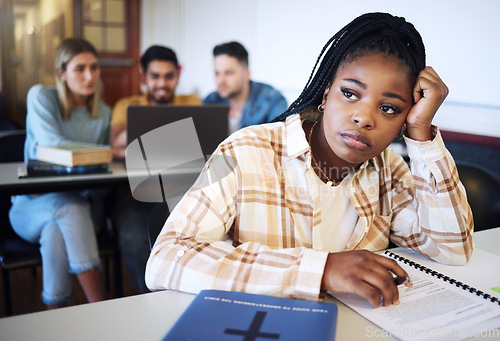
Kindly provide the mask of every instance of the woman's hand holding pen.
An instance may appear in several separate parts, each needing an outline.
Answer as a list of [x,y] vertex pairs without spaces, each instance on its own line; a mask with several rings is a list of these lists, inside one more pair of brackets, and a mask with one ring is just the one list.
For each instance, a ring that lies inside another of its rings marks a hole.
[[[382,304],[385,306],[392,304],[399,304],[399,293],[397,287],[398,284],[394,277],[407,279],[408,275],[394,260],[371,252],[366,250],[356,250],[329,254],[326,263],[322,281],[322,286],[323,290],[348,293],[354,293],[367,299],[375,308]],[[407,280],[403,283],[409,287],[413,284]]]
[[432,67],[429,66],[420,72],[414,87],[413,94],[415,103],[409,112],[406,121],[408,137],[421,141],[432,140],[431,127],[432,119],[447,96],[449,91],[448,88]]

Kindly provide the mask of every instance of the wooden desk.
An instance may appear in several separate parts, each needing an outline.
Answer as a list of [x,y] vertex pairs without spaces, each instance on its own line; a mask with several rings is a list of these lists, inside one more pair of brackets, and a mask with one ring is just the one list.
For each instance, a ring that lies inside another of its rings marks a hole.
[[[54,310],[4,318],[0,319],[0,340],[51,340],[55,341],[60,340],[161,340],[194,298],[194,295],[169,290],[157,292]],[[328,300],[338,304],[338,315],[336,340],[395,340],[385,335],[367,334],[367,330],[383,332],[380,328],[365,319],[334,298],[328,296]],[[476,246],[493,253],[500,255],[498,244],[500,240],[500,228],[496,228],[475,233]]]

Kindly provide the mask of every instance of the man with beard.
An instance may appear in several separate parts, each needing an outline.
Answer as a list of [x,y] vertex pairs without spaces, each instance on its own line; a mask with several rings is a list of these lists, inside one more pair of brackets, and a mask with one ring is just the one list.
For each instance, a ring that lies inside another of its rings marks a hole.
[[244,47],[238,42],[229,42],[216,46],[213,51],[215,76],[217,91],[210,94],[204,99],[204,103],[209,104],[230,104],[229,119],[229,129],[231,133],[243,127],[258,124],[270,122],[277,116],[283,113],[287,108],[287,102],[281,93],[269,85],[252,81],[250,77],[248,58],[248,53]]
[[141,57],[140,60],[142,71],[140,75],[141,81],[144,85],[146,89],[146,93],[139,95],[123,98],[118,101],[113,109],[110,132],[110,142],[114,158],[123,159],[124,157],[126,145],[126,108],[130,105],[158,105],[162,104],[185,105],[198,105],[202,103],[199,97],[193,94],[189,95],[178,95],[174,93],[179,82],[180,74],[181,69],[174,51],[167,47],[154,45],[148,48]]
[[[126,113],[128,105],[161,105],[165,104],[182,105],[201,105],[202,103],[199,97],[195,95],[176,95],[175,91],[178,84],[181,69],[174,51],[169,48],[161,46],[150,46],[140,58],[141,68],[141,81],[145,86],[146,90],[145,94],[123,98],[116,103],[112,113],[110,132],[110,142],[114,159],[124,159],[127,144],[126,129]],[[146,230],[147,222],[155,203],[139,202],[133,198],[128,187],[117,190],[112,217],[113,225],[117,233],[120,250],[131,278],[136,285],[139,293],[149,292],[145,284],[144,277],[146,263],[150,253],[149,243]]]

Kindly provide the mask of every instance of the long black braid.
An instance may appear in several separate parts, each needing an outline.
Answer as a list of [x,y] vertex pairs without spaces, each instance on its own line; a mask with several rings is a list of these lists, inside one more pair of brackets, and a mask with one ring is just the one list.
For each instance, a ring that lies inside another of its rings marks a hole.
[[317,59],[306,85],[299,96],[284,113],[277,117],[272,121],[281,121],[293,114],[299,113],[311,106],[317,107],[321,103],[325,89],[333,80],[340,65],[345,61],[351,60],[368,52],[378,52],[396,57],[406,65],[414,81],[418,75],[425,67],[425,48],[421,36],[411,23],[407,22],[401,17],[397,17],[387,13],[368,13],[358,17],[339,31],[326,43]]

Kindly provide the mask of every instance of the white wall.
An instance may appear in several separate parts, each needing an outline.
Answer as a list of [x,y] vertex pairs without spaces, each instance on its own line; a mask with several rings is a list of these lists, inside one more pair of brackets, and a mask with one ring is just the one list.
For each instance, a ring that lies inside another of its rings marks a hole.
[[360,14],[372,11],[383,11],[404,17],[415,25],[426,43],[428,65],[433,66],[450,88],[450,94],[434,121],[443,129],[500,137],[500,35],[500,23],[497,16],[500,11],[500,0],[424,0],[416,1],[386,0],[382,1],[360,0],[353,2],[329,0],[202,0],[142,0],[142,11],[141,52],[153,43],[167,45],[175,50],[181,63],[184,67],[178,93],[197,92],[202,98],[214,89],[212,50],[216,44],[233,40],[240,41],[250,53],[250,67],[253,79],[271,84],[283,92],[289,103],[295,99],[302,89],[321,49],[328,39],[347,23]]

